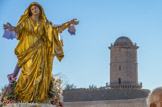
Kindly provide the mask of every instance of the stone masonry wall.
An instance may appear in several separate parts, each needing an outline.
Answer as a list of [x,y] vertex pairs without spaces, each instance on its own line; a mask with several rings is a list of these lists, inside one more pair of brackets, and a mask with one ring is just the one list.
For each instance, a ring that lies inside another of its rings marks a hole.
[[63,103],[65,104],[65,107],[148,107],[146,102],[146,98],[138,98],[140,99],[135,99],[119,100],[114,100],[98,101],[89,101],[73,102],[67,102]]

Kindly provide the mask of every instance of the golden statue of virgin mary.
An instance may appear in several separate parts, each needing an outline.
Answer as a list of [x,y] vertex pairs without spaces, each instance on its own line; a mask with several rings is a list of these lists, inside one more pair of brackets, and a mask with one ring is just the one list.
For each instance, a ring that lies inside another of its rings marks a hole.
[[18,67],[22,68],[21,69],[21,72],[15,88],[16,99],[19,101],[24,102],[40,102],[44,103],[48,101],[49,88],[52,75],[52,70],[53,60],[55,55],[60,62],[64,56],[64,54],[61,41],[59,39],[58,34],[60,33],[67,28],[72,24],[76,25],[80,22],[74,21],[77,19],[74,19],[61,25],[62,26],[57,26],[57,27],[49,21],[47,19],[43,9],[41,5],[35,2],[34,2],[30,4],[21,17],[16,27],[12,27],[11,25],[8,26],[4,25],[4,28],[15,31],[17,34],[17,39],[20,41],[15,49],[15,53],[18,59]]

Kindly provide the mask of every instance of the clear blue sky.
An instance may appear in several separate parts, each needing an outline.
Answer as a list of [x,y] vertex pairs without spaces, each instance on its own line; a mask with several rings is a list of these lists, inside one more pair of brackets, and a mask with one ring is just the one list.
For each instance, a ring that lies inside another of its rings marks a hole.
[[[120,36],[127,36],[140,47],[138,50],[138,66],[139,82],[143,82],[143,88],[148,89],[152,89],[158,86],[162,85],[162,0],[38,0],[34,0],[42,5],[45,11],[47,18],[51,21],[56,24],[60,24],[70,20],[73,18],[77,18],[81,23],[75,28],[77,29],[76,36],[70,36],[66,30],[62,34],[64,41],[64,46],[65,58],[60,62],[55,59],[53,66],[53,74],[62,73],[68,78],[69,84],[75,84],[78,88],[83,87],[87,87],[92,84],[96,85],[98,87],[105,86],[106,82],[109,82],[110,62],[110,51],[107,47],[112,43]],[[16,39],[12,40],[8,40],[3,38],[2,37],[4,31],[2,25],[7,22],[9,22],[15,26],[20,18],[24,11],[33,0],[0,0],[0,36],[1,34],[0,41],[0,87],[2,87],[8,83],[6,75],[13,72],[15,66],[17,62],[17,59],[14,53],[14,50],[18,42]]]

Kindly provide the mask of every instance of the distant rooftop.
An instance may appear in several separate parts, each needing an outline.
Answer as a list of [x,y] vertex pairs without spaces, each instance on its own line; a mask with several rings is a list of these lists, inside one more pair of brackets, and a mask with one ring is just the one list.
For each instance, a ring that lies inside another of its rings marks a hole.
[[92,101],[109,100],[118,100],[129,99],[142,98],[146,98],[148,95],[150,91],[145,89],[107,89],[103,88],[105,89],[78,89],[66,90],[63,92],[64,100],[65,102],[69,102],[86,101]]

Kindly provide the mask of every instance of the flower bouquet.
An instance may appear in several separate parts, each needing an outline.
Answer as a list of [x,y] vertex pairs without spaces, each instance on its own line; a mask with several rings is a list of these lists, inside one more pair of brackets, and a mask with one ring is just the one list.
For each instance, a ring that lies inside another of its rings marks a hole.
[[49,98],[50,98],[49,102],[54,105],[56,105],[62,107],[63,107],[63,96],[62,98],[63,91],[61,86],[62,82],[62,81],[61,77],[57,79],[56,77],[52,76],[50,85]]
[[16,103],[15,94],[14,89],[16,85],[17,82],[16,81],[17,77],[13,77],[13,74],[10,74],[7,76],[9,80],[9,85],[4,87],[2,90],[2,95],[1,102],[5,104],[12,103]]

